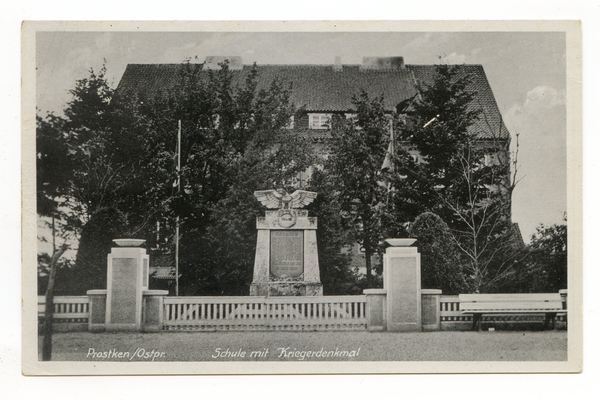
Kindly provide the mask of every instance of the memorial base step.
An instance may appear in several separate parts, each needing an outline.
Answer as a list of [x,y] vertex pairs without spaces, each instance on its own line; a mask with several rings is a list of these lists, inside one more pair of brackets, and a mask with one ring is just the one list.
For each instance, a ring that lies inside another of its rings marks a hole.
[[252,283],[250,287],[250,296],[256,296],[272,297],[279,296],[323,296],[323,285],[318,282],[273,281],[271,282],[266,282]]

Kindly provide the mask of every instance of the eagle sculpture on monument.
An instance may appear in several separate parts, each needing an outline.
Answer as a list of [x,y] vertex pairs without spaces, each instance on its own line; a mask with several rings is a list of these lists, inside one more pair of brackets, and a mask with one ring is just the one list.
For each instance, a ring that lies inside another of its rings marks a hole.
[[317,196],[316,192],[301,190],[297,190],[290,194],[286,191],[282,189],[273,189],[269,190],[254,191],[254,195],[260,203],[269,209],[299,209],[312,203]]

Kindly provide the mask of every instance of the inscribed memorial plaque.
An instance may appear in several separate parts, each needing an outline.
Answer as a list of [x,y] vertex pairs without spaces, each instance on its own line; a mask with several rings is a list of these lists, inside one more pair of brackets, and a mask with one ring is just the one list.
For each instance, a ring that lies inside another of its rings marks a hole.
[[273,230],[271,233],[270,256],[270,270],[272,275],[277,278],[290,277],[296,277],[301,275],[304,271],[303,264],[303,240],[304,232],[300,230]]

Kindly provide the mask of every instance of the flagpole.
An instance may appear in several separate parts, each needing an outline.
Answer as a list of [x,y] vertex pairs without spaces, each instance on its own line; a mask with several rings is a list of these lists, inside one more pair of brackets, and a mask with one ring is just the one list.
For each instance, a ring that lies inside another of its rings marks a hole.
[[[178,213],[176,217],[175,254],[176,283],[176,290],[175,292],[176,296],[179,296],[179,228],[180,222]],[[178,122],[178,129],[177,152],[177,191],[179,195],[180,189],[180,179],[181,157],[181,119]]]
[[[391,117],[389,121],[390,123],[390,162],[391,160],[390,172],[395,173],[394,163],[395,147],[395,141],[393,125],[393,117]],[[388,180],[386,201],[386,205],[389,206],[389,200],[392,182]]]
[[[390,139],[381,168],[382,171],[387,169],[388,171],[393,173],[395,170],[394,164],[395,148],[395,141],[393,127],[393,117],[389,119]],[[387,190],[387,197],[389,201],[389,194],[391,190],[391,183],[389,179],[384,180],[386,181],[378,181],[377,184]]]

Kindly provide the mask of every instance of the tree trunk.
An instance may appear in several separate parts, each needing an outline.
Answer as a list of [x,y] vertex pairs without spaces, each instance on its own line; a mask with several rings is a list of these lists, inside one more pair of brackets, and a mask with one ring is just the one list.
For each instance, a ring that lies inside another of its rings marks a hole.
[[53,309],[53,289],[55,280],[58,261],[64,252],[68,249],[68,245],[64,244],[58,251],[55,251],[52,257],[50,267],[50,273],[45,298],[45,305],[44,324],[43,331],[44,335],[42,351],[42,361],[50,361],[52,353],[52,331]]
[[370,242],[367,237],[364,242],[365,253],[366,261],[366,270],[367,288],[371,288],[372,286],[372,270],[371,259],[372,251]]

